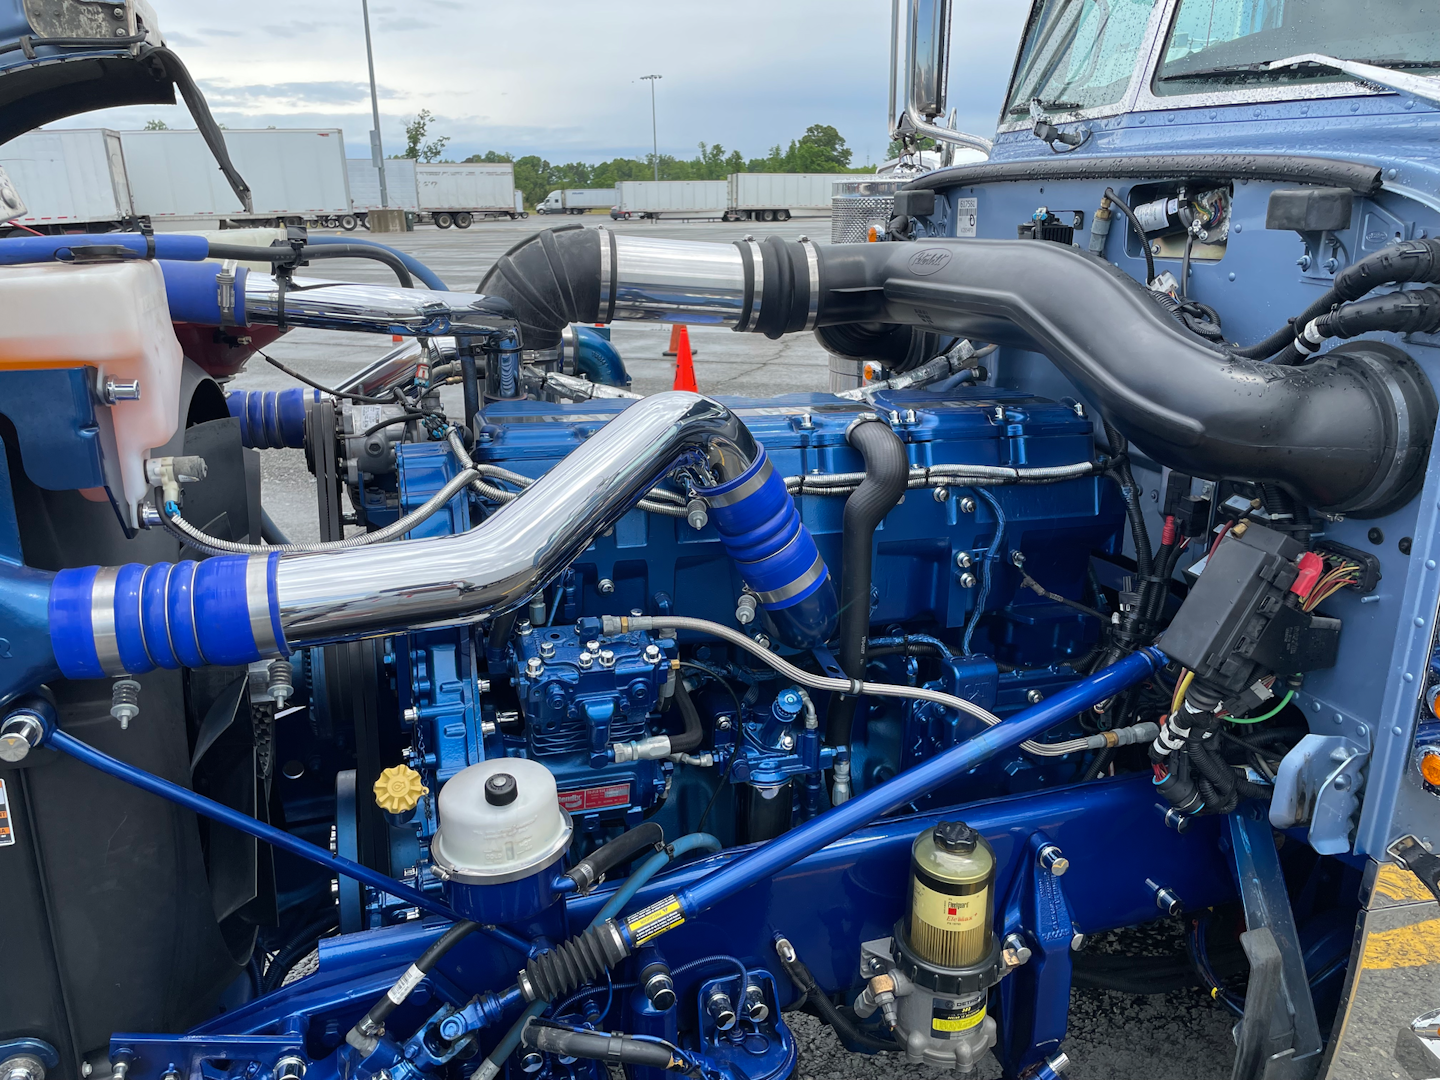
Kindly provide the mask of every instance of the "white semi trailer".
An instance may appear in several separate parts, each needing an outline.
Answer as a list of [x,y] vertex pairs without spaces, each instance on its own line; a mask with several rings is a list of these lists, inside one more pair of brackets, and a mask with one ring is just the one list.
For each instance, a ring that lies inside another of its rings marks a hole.
[[440,228],[468,228],[476,218],[519,217],[524,211],[517,211],[514,200],[514,171],[512,163],[474,163],[470,164],[420,164],[416,166],[419,204],[418,221],[432,223]]
[[339,129],[259,129],[225,131],[225,141],[233,163],[252,188],[253,212],[246,214],[198,130],[127,131],[119,133],[136,214],[150,219],[157,232],[246,224],[259,226],[308,225],[336,227],[351,208],[343,134]]
[[133,226],[136,217],[119,133],[105,129],[34,130],[0,146],[0,163],[29,209],[13,222],[32,231],[47,233],[110,231]]
[[346,162],[351,196],[352,212],[341,217],[340,226],[348,231],[367,226],[369,211],[385,208],[398,209],[414,213],[419,211],[417,163],[410,158],[394,158],[385,160],[386,200],[382,207],[380,184],[380,174],[370,159],[350,159]]
[[673,218],[694,219],[720,219],[726,215],[728,206],[726,181],[623,181],[616,186],[617,198],[611,217],[618,219],[640,218],[645,219]]
[[616,204],[617,194],[615,187],[588,189],[558,189],[551,192],[536,207],[537,214],[582,214],[592,209],[607,210]]
[[854,174],[785,173],[735,173],[727,178],[727,220],[785,221],[794,216],[829,214],[835,183],[855,179]]

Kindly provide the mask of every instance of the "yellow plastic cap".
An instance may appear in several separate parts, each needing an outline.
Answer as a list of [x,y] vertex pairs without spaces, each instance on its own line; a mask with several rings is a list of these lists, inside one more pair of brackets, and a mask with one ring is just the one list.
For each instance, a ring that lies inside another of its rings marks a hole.
[[421,796],[429,793],[418,773],[407,765],[401,764],[383,770],[373,787],[376,804],[383,810],[396,814],[408,812],[416,806]]

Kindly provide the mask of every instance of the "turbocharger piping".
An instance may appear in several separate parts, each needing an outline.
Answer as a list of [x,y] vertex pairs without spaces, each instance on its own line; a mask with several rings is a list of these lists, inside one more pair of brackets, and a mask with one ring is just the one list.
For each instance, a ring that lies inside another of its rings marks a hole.
[[773,239],[722,244],[637,238],[602,230],[573,230],[535,238],[511,251],[481,284],[488,294],[510,300],[529,344],[571,322],[634,318],[709,323],[775,336],[811,327],[900,325],[1043,352],[1100,407],[1108,420],[1155,461],[1192,475],[1279,484],[1306,504],[1326,512],[1378,517],[1409,501],[1421,483],[1436,418],[1435,394],[1417,364],[1394,347],[1371,341],[1350,342],[1301,369],[1262,364],[1216,348],[1178,324],[1141,285],[1101,259],[1062,245],[1005,240],[943,240],[822,247]]

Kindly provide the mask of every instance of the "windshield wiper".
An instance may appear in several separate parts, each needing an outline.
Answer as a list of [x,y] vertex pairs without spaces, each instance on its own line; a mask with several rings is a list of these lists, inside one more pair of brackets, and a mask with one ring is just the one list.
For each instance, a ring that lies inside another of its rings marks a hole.
[[1331,69],[1354,78],[1432,102],[1440,104],[1440,78],[1408,74],[1397,67],[1440,66],[1440,62],[1393,60],[1374,62],[1344,59],[1317,53],[1305,53],[1272,61],[1220,66],[1160,76],[1158,81],[1201,80],[1247,74],[1271,74],[1285,68],[1308,64]]
[[[1036,99],[1040,107],[1047,112],[1054,112],[1078,110],[1084,107],[1083,103],[1060,100],[1044,100]],[[1007,111],[1011,114],[1022,114],[1032,112],[1032,104],[1016,105]]]

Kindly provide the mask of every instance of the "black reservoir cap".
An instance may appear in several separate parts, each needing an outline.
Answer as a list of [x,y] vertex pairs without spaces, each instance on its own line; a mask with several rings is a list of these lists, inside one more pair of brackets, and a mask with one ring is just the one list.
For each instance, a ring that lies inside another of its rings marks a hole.
[[950,852],[966,854],[974,851],[978,843],[978,833],[964,822],[956,821],[943,821],[935,825],[932,836],[937,847]]
[[518,793],[516,782],[513,776],[507,773],[498,773],[491,776],[486,780],[484,788],[485,798],[488,804],[499,806],[510,804],[516,800]]

